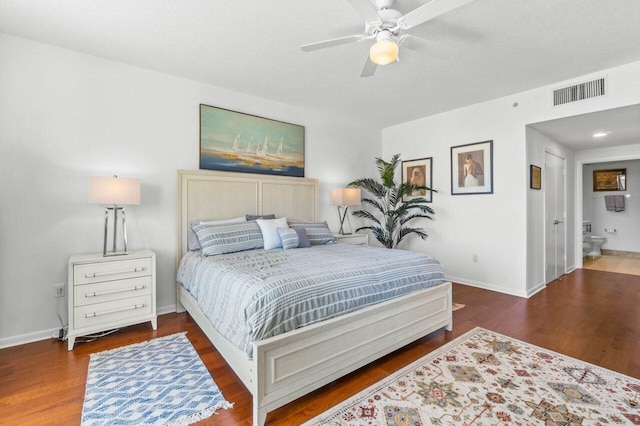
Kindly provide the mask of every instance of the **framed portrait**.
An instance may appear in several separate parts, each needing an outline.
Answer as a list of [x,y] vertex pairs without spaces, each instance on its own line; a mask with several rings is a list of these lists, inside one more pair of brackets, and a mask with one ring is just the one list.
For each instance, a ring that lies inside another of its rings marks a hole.
[[541,170],[540,166],[530,165],[530,188],[533,189],[540,190],[541,188]]
[[304,177],[305,127],[279,121],[211,106],[200,104],[200,169],[279,175],[297,177]]
[[493,140],[451,147],[451,195],[479,194],[493,194]]
[[599,170],[593,170],[593,191],[626,191],[627,186],[626,177],[626,167],[621,169]]
[[409,200],[422,197],[428,202],[432,202],[432,157],[406,161],[402,161],[402,182],[427,187],[431,190],[422,190],[415,192],[410,195],[406,195],[403,197],[403,201],[409,201]]

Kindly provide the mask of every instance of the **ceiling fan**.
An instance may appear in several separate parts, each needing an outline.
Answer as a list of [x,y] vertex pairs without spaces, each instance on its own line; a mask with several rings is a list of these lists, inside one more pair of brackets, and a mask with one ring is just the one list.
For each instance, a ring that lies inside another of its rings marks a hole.
[[351,5],[365,20],[365,33],[302,45],[301,49],[306,52],[366,40],[372,40],[376,41],[371,47],[368,57],[361,73],[361,77],[369,77],[374,74],[378,65],[385,65],[398,60],[398,50],[401,45],[410,49],[444,60],[450,56],[448,51],[438,43],[405,33],[405,31],[473,1],[474,0],[433,0],[404,15],[391,8],[395,0],[374,0],[375,6],[368,0],[347,0]]

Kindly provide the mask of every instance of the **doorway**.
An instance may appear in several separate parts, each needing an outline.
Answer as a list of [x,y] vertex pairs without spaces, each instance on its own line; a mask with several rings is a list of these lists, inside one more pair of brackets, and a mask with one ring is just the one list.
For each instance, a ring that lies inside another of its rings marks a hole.
[[547,284],[564,275],[566,271],[566,164],[565,158],[555,155],[545,150],[545,161],[544,178],[546,183],[544,196],[545,202],[545,283]]

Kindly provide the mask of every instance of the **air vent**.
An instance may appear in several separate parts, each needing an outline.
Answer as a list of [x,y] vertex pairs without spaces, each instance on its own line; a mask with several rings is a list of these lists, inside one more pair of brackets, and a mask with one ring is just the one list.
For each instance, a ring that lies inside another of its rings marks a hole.
[[605,95],[605,78],[601,78],[599,79],[559,89],[553,91],[553,104],[556,106],[564,104],[583,100],[591,98]]

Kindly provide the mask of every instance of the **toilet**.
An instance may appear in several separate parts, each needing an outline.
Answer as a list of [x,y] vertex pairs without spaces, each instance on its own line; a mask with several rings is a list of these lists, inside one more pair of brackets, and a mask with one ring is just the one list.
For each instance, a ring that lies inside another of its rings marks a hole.
[[601,236],[593,235],[592,234],[589,238],[591,243],[591,251],[587,254],[590,256],[601,256],[601,247],[604,242],[605,242],[606,238]]

